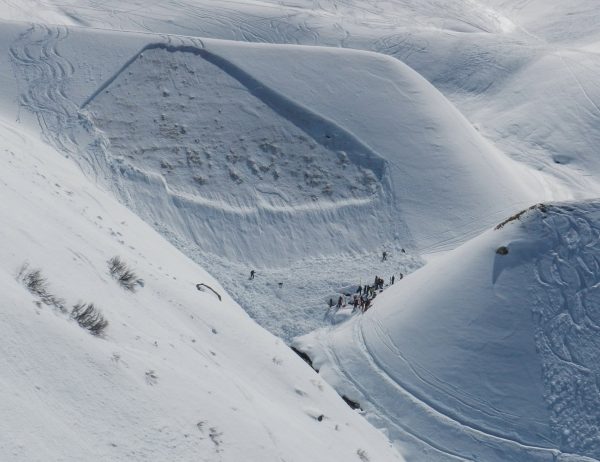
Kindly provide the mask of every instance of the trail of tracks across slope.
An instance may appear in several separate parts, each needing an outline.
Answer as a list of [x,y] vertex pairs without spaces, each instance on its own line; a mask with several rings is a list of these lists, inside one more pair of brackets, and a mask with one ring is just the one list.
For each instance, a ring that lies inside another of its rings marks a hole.
[[77,144],[72,135],[72,129],[77,123],[77,107],[66,95],[65,88],[74,71],[72,63],[63,57],[58,50],[59,43],[67,38],[69,34],[68,28],[61,26],[36,25],[32,26],[25,32],[11,45],[9,53],[21,81],[25,81],[27,86],[21,97],[20,102],[22,106],[28,109],[37,116],[46,141],[63,152],[72,153],[76,148]]
[[[438,409],[436,404],[421,399],[410,391],[386,370],[385,366],[369,346],[363,330],[367,317],[353,324],[353,341],[351,346],[353,361],[349,362],[342,361],[336,349],[330,345],[328,350],[334,366],[351,387],[355,389],[369,405],[368,409],[386,421],[389,430],[398,433],[398,438],[405,439],[408,433],[420,446],[439,455],[430,460],[496,460],[499,453],[509,453],[522,457],[526,457],[528,461],[554,461],[559,454],[557,450],[525,444],[505,437],[488,433],[483,429],[476,428],[458,420],[456,416],[451,416]],[[385,335],[379,326],[379,332],[385,345],[393,345],[389,336]],[[374,381],[365,384],[359,377],[375,377]],[[372,372],[365,374],[365,368]],[[358,356],[359,364],[355,361]]]

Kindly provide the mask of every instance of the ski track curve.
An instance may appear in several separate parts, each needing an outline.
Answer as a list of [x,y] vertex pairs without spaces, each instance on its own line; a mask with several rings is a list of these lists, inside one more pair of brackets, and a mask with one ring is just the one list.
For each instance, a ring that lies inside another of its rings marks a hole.
[[74,72],[74,67],[72,63],[61,55],[58,49],[59,44],[69,36],[69,29],[64,26],[50,26],[35,24],[17,38],[10,46],[9,53],[14,68],[18,75],[19,80],[27,83],[27,88],[20,96],[20,105],[26,108],[36,115],[46,141],[63,152],[68,153],[74,152],[77,146],[76,142],[72,134],[72,129],[77,123],[77,106],[67,97],[65,88]]
[[[355,324],[354,340],[359,347],[362,354],[367,360],[370,368],[396,390],[409,399],[413,408],[418,409],[419,415],[424,419],[422,422],[424,431],[419,434],[419,438],[424,439],[429,443],[429,437],[424,433],[431,433],[431,429],[435,428],[434,435],[452,435],[447,442],[456,446],[452,449],[448,446],[443,445],[445,452],[471,460],[467,454],[478,454],[473,460],[494,460],[495,455],[507,447],[514,451],[528,456],[530,461],[552,461],[558,451],[548,448],[535,446],[494,434],[465,422],[461,421],[460,417],[445,410],[439,409],[438,405],[419,396],[413,390],[409,390],[393,376],[389,374],[385,365],[378,357],[369,345],[363,329],[363,323],[371,320],[368,318],[364,318]],[[472,448],[473,440],[477,442],[476,446]],[[400,420],[403,416],[397,415],[396,419]],[[409,367],[414,368],[414,364]]]

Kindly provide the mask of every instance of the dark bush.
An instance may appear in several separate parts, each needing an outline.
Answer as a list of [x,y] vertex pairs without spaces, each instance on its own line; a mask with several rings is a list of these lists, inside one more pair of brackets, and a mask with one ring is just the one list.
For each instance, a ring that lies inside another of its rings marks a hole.
[[498,230],[503,228],[507,224],[513,221],[519,220],[523,215],[529,211],[534,210],[539,210],[543,213],[547,213],[547,207],[544,203],[540,203],[534,205],[515,214],[505,220],[499,224],[493,229]]
[[97,308],[91,303],[86,304],[80,302],[74,306],[71,312],[71,317],[83,328],[89,331],[93,335],[98,336],[103,334],[108,324],[108,322]]
[[47,280],[43,275],[40,269],[29,269],[29,266],[26,262],[21,268],[18,274],[17,279],[22,282],[29,292],[39,297],[42,303],[55,308],[62,312],[66,312],[65,303],[63,299],[57,297],[50,293]]
[[136,273],[132,270],[117,256],[115,256],[108,261],[109,273],[124,289],[134,292],[138,286],[143,287],[144,281],[138,277]]
[[507,255],[509,252],[508,248],[505,246],[500,246],[496,251],[497,254],[502,255]]

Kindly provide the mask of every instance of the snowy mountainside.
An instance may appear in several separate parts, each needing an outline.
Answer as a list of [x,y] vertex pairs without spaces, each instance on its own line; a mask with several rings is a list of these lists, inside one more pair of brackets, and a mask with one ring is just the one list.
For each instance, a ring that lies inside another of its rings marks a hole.
[[[600,399],[598,283],[600,165],[597,154],[600,107],[598,1],[482,0],[370,1],[86,0],[0,0],[0,119],[0,149],[4,149],[0,213],[3,218],[0,282],[7,303],[0,322],[3,399],[0,455],[19,460],[165,460],[401,460],[385,437],[410,461],[600,461]],[[59,306],[93,301],[109,321],[106,337],[97,339],[23,288],[23,273],[41,267],[54,296],[44,299]],[[375,274],[398,281],[381,293],[365,316],[348,309],[326,309],[328,302],[372,282]],[[107,259],[119,254],[143,279],[135,294],[124,291],[108,274]],[[294,344],[311,355],[322,376],[315,375],[284,346],[295,336],[342,321],[297,340]],[[376,431],[348,409],[325,381],[362,408]],[[484,231],[515,211],[545,201],[494,230]],[[280,339],[274,338],[253,325],[237,304]],[[224,298],[220,303],[210,289],[196,291],[196,282],[205,282]],[[89,432],[84,436],[70,432],[73,423]]]
[[404,281],[383,292],[366,314],[338,327],[318,331],[296,340],[296,346],[309,354],[322,375],[342,393],[361,404],[376,424],[388,428],[393,439],[404,441],[409,449],[405,454],[409,458],[425,453],[428,460],[481,460],[492,461],[523,460],[600,460],[599,417],[600,396],[598,359],[600,354],[597,293],[600,279],[599,263],[600,207],[597,201],[536,206],[474,239],[407,277]]
[[[0,251],[0,290],[2,291],[0,365],[3,372],[0,384],[2,421],[0,422],[0,452],[3,461],[75,460],[151,461],[173,460],[239,461],[239,460],[402,460],[382,435],[348,407],[327,384],[280,340],[258,327],[210,275],[169,244],[146,224],[106,193],[91,184],[73,163],[38,141],[19,126],[0,121],[2,171],[0,216],[5,226],[0,230],[3,245]],[[72,306],[79,302],[94,303],[108,321],[104,336],[94,337],[68,316]],[[117,254],[144,282],[134,293],[121,288],[108,272],[107,260]],[[47,283],[44,296],[29,292],[22,281],[23,272],[39,268]],[[208,283],[222,297],[222,302],[210,291],[196,291],[195,283]],[[25,262],[20,281],[17,276]]]
[[82,27],[177,34],[256,42],[320,45],[376,51],[396,57],[418,71],[449,98],[481,133],[512,158],[556,178],[550,185],[555,199],[594,197],[600,189],[595,177],[600,170],[595,154],[598,141],[594,129],[597,117],[597,86],[594,81],[598,66],[597,3],[593,0],[579,0],[575,2],[551,2],[508,0],[396,1],[392,2],[356,1],[231,2],[204,0],[150,2],[94,2],[79,0],[58,3],[29,0],[25,2],[3,2],[2,17],[14,20],[32,20]]
[[[234,289],[234,297],[262,324],[287,339],[324,324],[323,303],[343,287],[373,278],[371,259],[386,247],[394,259],[378,268],[389,274],[407,272],[419,265],[419,252],[448,248],[523,205],[552,195],[543,176],[520,167],[490,145],[439,92],[413,71],[394,60],[373,53],[303,47],[251,45],[202,39],[99,32],[50,26],[12,27],[18,33],[9,50],[14,70],[21,78],[22,106],[40,119],[45,139],[77,161],[139,215]],[[252,267],[257,267],[270,287],[240,285]],[[118,45],[119,53],[109,59],[104,49],[93,45],[99,40]],[[289,266],[308,270],[289,281]],[[302,305],[290,308],[290,300],[307,300]],[[313,287],[307,297],[305,287]]]
[[28,0],[24,2],[3,1],[2,17],[14,20],[31,20],[112,30],[130,30],[199,36],[255,42],[305,44],[371,50],[393,56],[417,70],[458,107],[463,114],[505,153],[515,159],[556,178],[551,186],[555,199],[594,197],[600,189],[595,177],[600,170],[595,153],[598,88],[594,82],[598,67],[598,9],[595,0],[578,0],[574,2],[551,2],[510,0],[394,1],[285,1],[235,2],[203,0],[148,2],[98,2],[86,0],[55,2]]

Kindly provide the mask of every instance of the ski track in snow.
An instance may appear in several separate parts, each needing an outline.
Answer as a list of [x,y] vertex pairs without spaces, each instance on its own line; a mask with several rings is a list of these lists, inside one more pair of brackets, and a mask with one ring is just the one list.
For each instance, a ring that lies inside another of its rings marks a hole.
[[[373,416],[374,424],[381,418],[387,423],[388,430],[398,439],[405,439],[407,434],[413,438],[412,444],[419,446],[427,452],[432,450],[444,459],[471,461],[480,460],[496,460],[497,454],[511,453],[530,461],[550,462],[555,460],[560,451],[550,448],[536,447],[495,435],[461,422],[450,416],[443,410],[438,409],[438,405],[421,400],[411,391],[407,390],[402,384],[369,347],[363,332],[363,324],[371,319],[360,319],[353,324],[353,343],[361,354],[360,364],[355,366],[356,358],[349,362],[341,360],[334,346],[330,345],[328,354],[334,366],[342,376],[363,398],[357,400],[366,407],[369,417]],[[355,378],[369,376],[365,371],[365,365],[376,379],[371,385]],[[386,334],[383,343],[395,351],[398,356],[402,356]],[[409,414],[411,416],[410,425],[403,423]],[[401,435],[394,435],[394,429],[399,430]],[[375,332],[379,331],[381,336],[381,326]],[[378,387],[377,393],[372,392]]]
[[600,263],[598,257],[600,253],[600,211],[580,210],[575,206],[553,210],[543,220],[556,245],[536,262],[535,271],[538,282],[544,289],[540,298],[535,305],[534,312],[538,330],[536,341],[543,360],[546,393],[545,397],[552,411],[552,419],[563,448],[600,459],[600,375]]
[[63,26],[47,26],[40,23],[32,26],[11,45],[10,52],[10,57],[20,76],[19,80],[28,83],[25,93],[21,95],[20,104],[37,115],[45,140],[63,153],[73,153],[77,146],[72,134],[72,127],[77,123],[76,106],[65,94],[65,88],[74,71],[73,65],[61,56],[57,48],[60,42],[66,39],[69,34],[68,28]]

